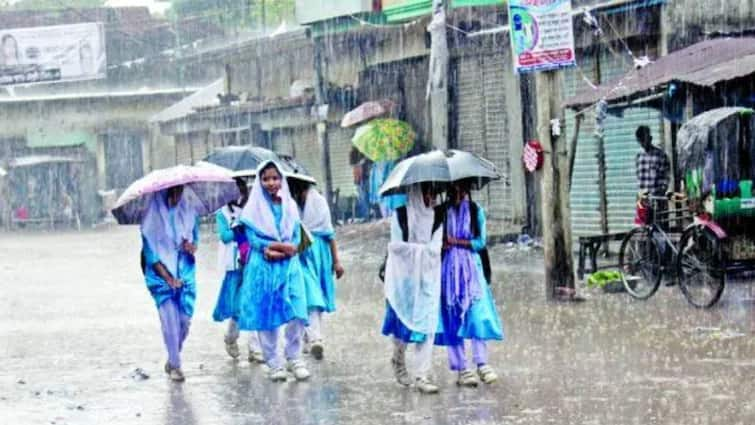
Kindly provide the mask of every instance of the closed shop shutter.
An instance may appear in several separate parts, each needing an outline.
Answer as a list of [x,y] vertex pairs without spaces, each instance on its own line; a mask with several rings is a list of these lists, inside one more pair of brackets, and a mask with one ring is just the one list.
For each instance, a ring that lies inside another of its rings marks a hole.
[[[635,158],[637,153],[641,150],[635,138],[635,132],[638,126],[643,125],[649,126],[656,144],[662,143],[661,131],[662,121],[661,113],[657,109],[639,106],[612,111],[621,115],[609,115],[605,122],[605,137],[604,141],[606,158],[606,179],[609,232],[618,232],[625,231],[632,228],[638,187],[636,180]],[[632,67],[632,63],[607,52],[601,56],[601,71],[605,77],[603,81],[613,81],[626,73]]]
[[203,159],[207,156],[209,152],[208,147],[208,139],[206,133],[195,133],[190,136],[192,145],[192,153],[193,159],[192,164]]
[[278,153],[287,155],[294,156],[294,152],[292,132],[287,129],[277,129],[272,132],[271,137],[272,142],[273,150]]
[[[598,180],[598,164],[597,160],[598,150],[597,142],[594,136],[595,115],[590,108],[589,112],[585,112],[582,121],[575,155],[570,194],[571,218],[572,232],[574,237],[598,234],[602,233],[600,222],[600,198]],[[578,62],[581,72],[576,67],[564,71],[565,77],[564,93],[567,98],[586,87],[588,83],[583,80],[582,75],[592,76],[595,68],[595,61],[593,57],[579,57]],[[574,135],[576,119],[574,110],[568,110],[566,116],[566,138],[571,141]]]
[[456,133],[455,138],[459,148],[485,157],[496,165],[504,178],[498,181],[492,182],[482,191],[473,195],[486,209],[490,219],[501,221],[511,221],[513,216],[511,187],[506,177],[510,175],[509,136],[504,79],[513,77],[504,55],[481,55],[459,57],[454,63],[456,85],[455,89],[456,95]]
[[314,126],[295,128],[292,133],[293,141],[293,156],[318,182],[321,189],[324,188],[324,173],[321,164],[321,160],[322,156],[320,147],[318,142],[316,130]]
[[[635,158],[640,149],[634,136],[636,129],[640,124],[649,126],[656,142],[660,141],[662,118],[659,111],[648,107],[637,106],[611,110],[604,123],[604,147],[606,166],[606,189],[608,232],[627,231],[633,224],[637,190],[635,167]],[[597,142],[594,135],[595,125],[595,115],[591,108],[584,116],[578,141],[571,190],[572,227],[574,236],[601,234],[599,203],[600,195],[598,183]],[[632,67],[632,63],[605,50],[600,53],[600,65],[601,81],[606,82],[614,81],[626,73]],[[576,69],[566,70],[566,85],[565,96],[569,97],[588,85],[583,79],[583,74],[591,78],[595,73],[595,63],[594,56],[579,59],[581,73]],[[570,110],[567,114],[567,137],[573,137],[575,112]]]
[[104,135],[106,175],[106,184],[108,189],[123,189],[143,175],[142,140],[144,136],[132,134],[127,132],[115,132]]
[[356,190],[353,181],[352,169],[349,163],[349,153],[352,145],[351,138],[355,130],[353,129],[345,129],[335,126],[329,128],[328,133],[330,148],[330,162],[333,181],[333,190],[339,190],[339,194],[342,198],[356,195]]
[[186,135],[177,135],[175,140],[176,158],[176,164],[189,165],[192,163],[191,148],[189,140]]

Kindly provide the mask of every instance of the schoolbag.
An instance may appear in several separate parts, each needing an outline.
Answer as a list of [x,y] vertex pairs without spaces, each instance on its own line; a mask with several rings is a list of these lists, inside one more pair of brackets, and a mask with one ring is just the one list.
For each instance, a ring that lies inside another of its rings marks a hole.
[[[409,233],[407,211],[406,207],[403,206],[396,209],[397,218],[402,234],[402,240],[407,243]],[[487,247],[477,252],[481,260],[484,276],[489,285],[491,284],[492,270],[488,251]],[[475,202],[470,202],[471,229],[474,236],[477,237],[480,235],[480,225],[477,219],[479,206]],[[434,233],[445,221],[445,214],[449,205],[446,203],[435,208],[435,217],[432,232]],[[387,258],[387,253],[379,271],[379,278],[384,281]],[[446,235],[446,230],[444,226],[443,232],[444,232],[443,238],[445,241]]]
[[[408,218],[407,210],[405,206],[396,208],[395,213],[397,216],[398,223],[401,229],[402,239],[404,242],[408,242],[409,237]],[[445,210],[442,205],[434,208],[435,215],[432,230],[432,234],[443,224],[445,216]],[[388,255],[386,253],[384,260],[381,265],[378,273],[380,280],[384,282],[387,259]]]

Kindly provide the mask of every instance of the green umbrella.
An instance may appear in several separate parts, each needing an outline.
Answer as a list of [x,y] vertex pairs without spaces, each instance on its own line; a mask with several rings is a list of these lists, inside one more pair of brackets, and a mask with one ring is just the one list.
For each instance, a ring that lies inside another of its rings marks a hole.
[[416,136],[410,125],[405,122],[393,119],[376,119],[358,128],[352,140],[353,145],[368,158],[373,161],[379,161],[396,160],[410,152],[413,147]]

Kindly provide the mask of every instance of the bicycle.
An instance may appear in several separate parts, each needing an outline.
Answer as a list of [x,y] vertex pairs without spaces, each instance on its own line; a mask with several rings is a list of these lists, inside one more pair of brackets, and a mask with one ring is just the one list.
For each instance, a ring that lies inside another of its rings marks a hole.
[[[646,223],[631,230],[622,242],[619,254],[619,266],[622,273],[622,282],[627,292],[634,298],[644,300],[650,298],[658,289],[664,276],[675,280],[679,277],[678,268],[679,245],[674,241],[680,232],[671,232],[667,225],[673,223],[682,223],[692,218],[688,207],[674,208],[665,208],[666,203],[680,204],[686,201],[686,195],[677,193],[669,193],[665,196],[653,196],[642,192],[638,202],[640,206],[652,205]],[[677,226],[674,230],[684,227]]]

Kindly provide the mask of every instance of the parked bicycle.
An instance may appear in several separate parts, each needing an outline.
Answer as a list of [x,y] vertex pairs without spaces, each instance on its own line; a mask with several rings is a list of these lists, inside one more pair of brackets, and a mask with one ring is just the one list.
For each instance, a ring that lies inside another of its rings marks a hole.
[[[645,224],[640,225],[629,232],[622,242],[619,254],[619,266],[622,273],[622,280],[625,288],[630,295],[638,299],[646,299],[652,296],[658,289],[663,279],[676,280],[680,273],[675,266],[679,253],[679,229],[691,219],[691,213],[685,204],[686,196],[678,193],[670,193],[666,196],[652,196],[645,193],[641,195],[638,201],[638,210]],[[667,208],[669,204],[682,207]]]

